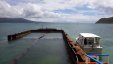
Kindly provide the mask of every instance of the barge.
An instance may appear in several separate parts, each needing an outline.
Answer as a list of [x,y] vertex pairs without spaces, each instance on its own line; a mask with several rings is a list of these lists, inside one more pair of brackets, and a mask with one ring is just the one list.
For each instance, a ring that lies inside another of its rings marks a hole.
[[[40,39],[44,37],[45,35],[46,34],[51,33],[61,33],[66,47],[69,57],[70,61],[71,59],[71,64],[109,64],[109,55],[105,54],[99,54],[101,53],[97,54],[90,53],[90,55],[82,48],[81,44],[78,43],[78,39],[77,42],[74,42],[64,30],[60,30],[56,29],[46,28],[47,29],[42,29],[30,30],[14,34],[10,35],[8,35],[8,40],[10,44],[10,41],[16,40],[25,36],[31,33],[44,33],[44,35],[43,35],[40,37],[38,38]],[[18,61],[22,59],[24,56],[29,50],[28,47],[26,52],[25,52],[13,59],[11,64],[18,64]],[[102,59],[99,59],[99,56],[102,56],[100,57],[105,56],[108,58],[106,60],[108,61],[103,62]],[[91,49],[94,48],[94,45],[91,45]]]

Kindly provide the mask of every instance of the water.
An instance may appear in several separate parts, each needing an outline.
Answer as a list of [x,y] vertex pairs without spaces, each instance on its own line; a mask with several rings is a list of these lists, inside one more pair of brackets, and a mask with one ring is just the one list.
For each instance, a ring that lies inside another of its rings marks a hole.
[[[113,44],[113,35],[112,37],[113,31],[113,24],[86,24],[70,23],[4,23],[6,24],[2,23],[0,25],[0,63],[8,64],[6,63],[12,60],[9,59],[13,58],[20,53],[25,49],[28,47],[29,47],[34,43],[30,43],[34,39],[30,38],[30,37],[34,35],[29,35],[27,38],[27,36],[24,38],[20,40],[10,42],[10,44],[8,44],[7,39],[7,35],[17,33],[23,31],[29,30],[31,29],[46,28],[56,28],[65,30],[74,41],[75,39],[78,35],[79,33],[86,32],[90,32],[98,35],[101,36],[101,45],[103,48],[103,53],[106,54],[110,54],[110,63],[113,63],[112,59],[113,57],[113,51],[112,53],[113,46],[112,48]],[[15,53],[15,55],[11,54],[9,55],[8,53],[10,52]],[[34,41],[35,39],[36,38],[37,38],[35,35]],[[10,60],[8,60],[4,59],[6,58]],[[50,35],[49,35],[50,37],[52,36]],[[29,39],[33,39],[31,40]]]
[[[70,64],[68,60],[68,55],[67,55],[65,46],[64,41],[62,37],[62,34],[60,33],[51,33],[49,34],[50,33],[46,34],[43,38],[37,40],[35,45],[33,45],[33,46],[27,54],[20,60],[19,61],[18,63],[21,64]],[[36,38],[39,34],[33,33],[31,36]],[[52,35],[53,38],[52,39],[50,38]],[[60,35],[58,36],[55,35]]]

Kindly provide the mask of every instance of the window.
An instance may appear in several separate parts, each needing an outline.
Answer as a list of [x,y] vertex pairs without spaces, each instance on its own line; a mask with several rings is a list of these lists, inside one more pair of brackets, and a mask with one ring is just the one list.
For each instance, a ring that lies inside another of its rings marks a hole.
[[87,44],[92,45],[94,44],[94,38],[87,38]]
[[84,45],[87,45],[87,39],[85,37],[84,41]]
[[99,45],[99,40],[101,39],[96,37],[95,40],[96,44]]

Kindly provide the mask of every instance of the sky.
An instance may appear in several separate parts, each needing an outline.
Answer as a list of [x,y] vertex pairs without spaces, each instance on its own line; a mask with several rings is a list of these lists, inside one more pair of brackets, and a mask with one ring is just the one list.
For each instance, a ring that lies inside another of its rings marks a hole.
[[107,17],[112,17],[113,15],[113,0],[0,0],[0,17],[17,18],[23,18],[35,21],[50,22],[69,22],[86,23],[93,23],[100,19],[100,18]]

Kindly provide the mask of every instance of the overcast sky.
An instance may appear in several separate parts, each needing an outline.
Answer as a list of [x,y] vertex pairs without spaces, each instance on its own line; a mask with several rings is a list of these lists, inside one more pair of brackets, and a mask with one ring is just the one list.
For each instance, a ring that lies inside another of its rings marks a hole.
[[4,17],[17,18],[25,18],[33,20],[49,22],[56,22],[54,21],[61,22],[82,22],[86,23],[89,22],[89,23],[97,21],[100,18],[105,17],[109,17],[113,16],[113,0],[0,0],[0,17]]

